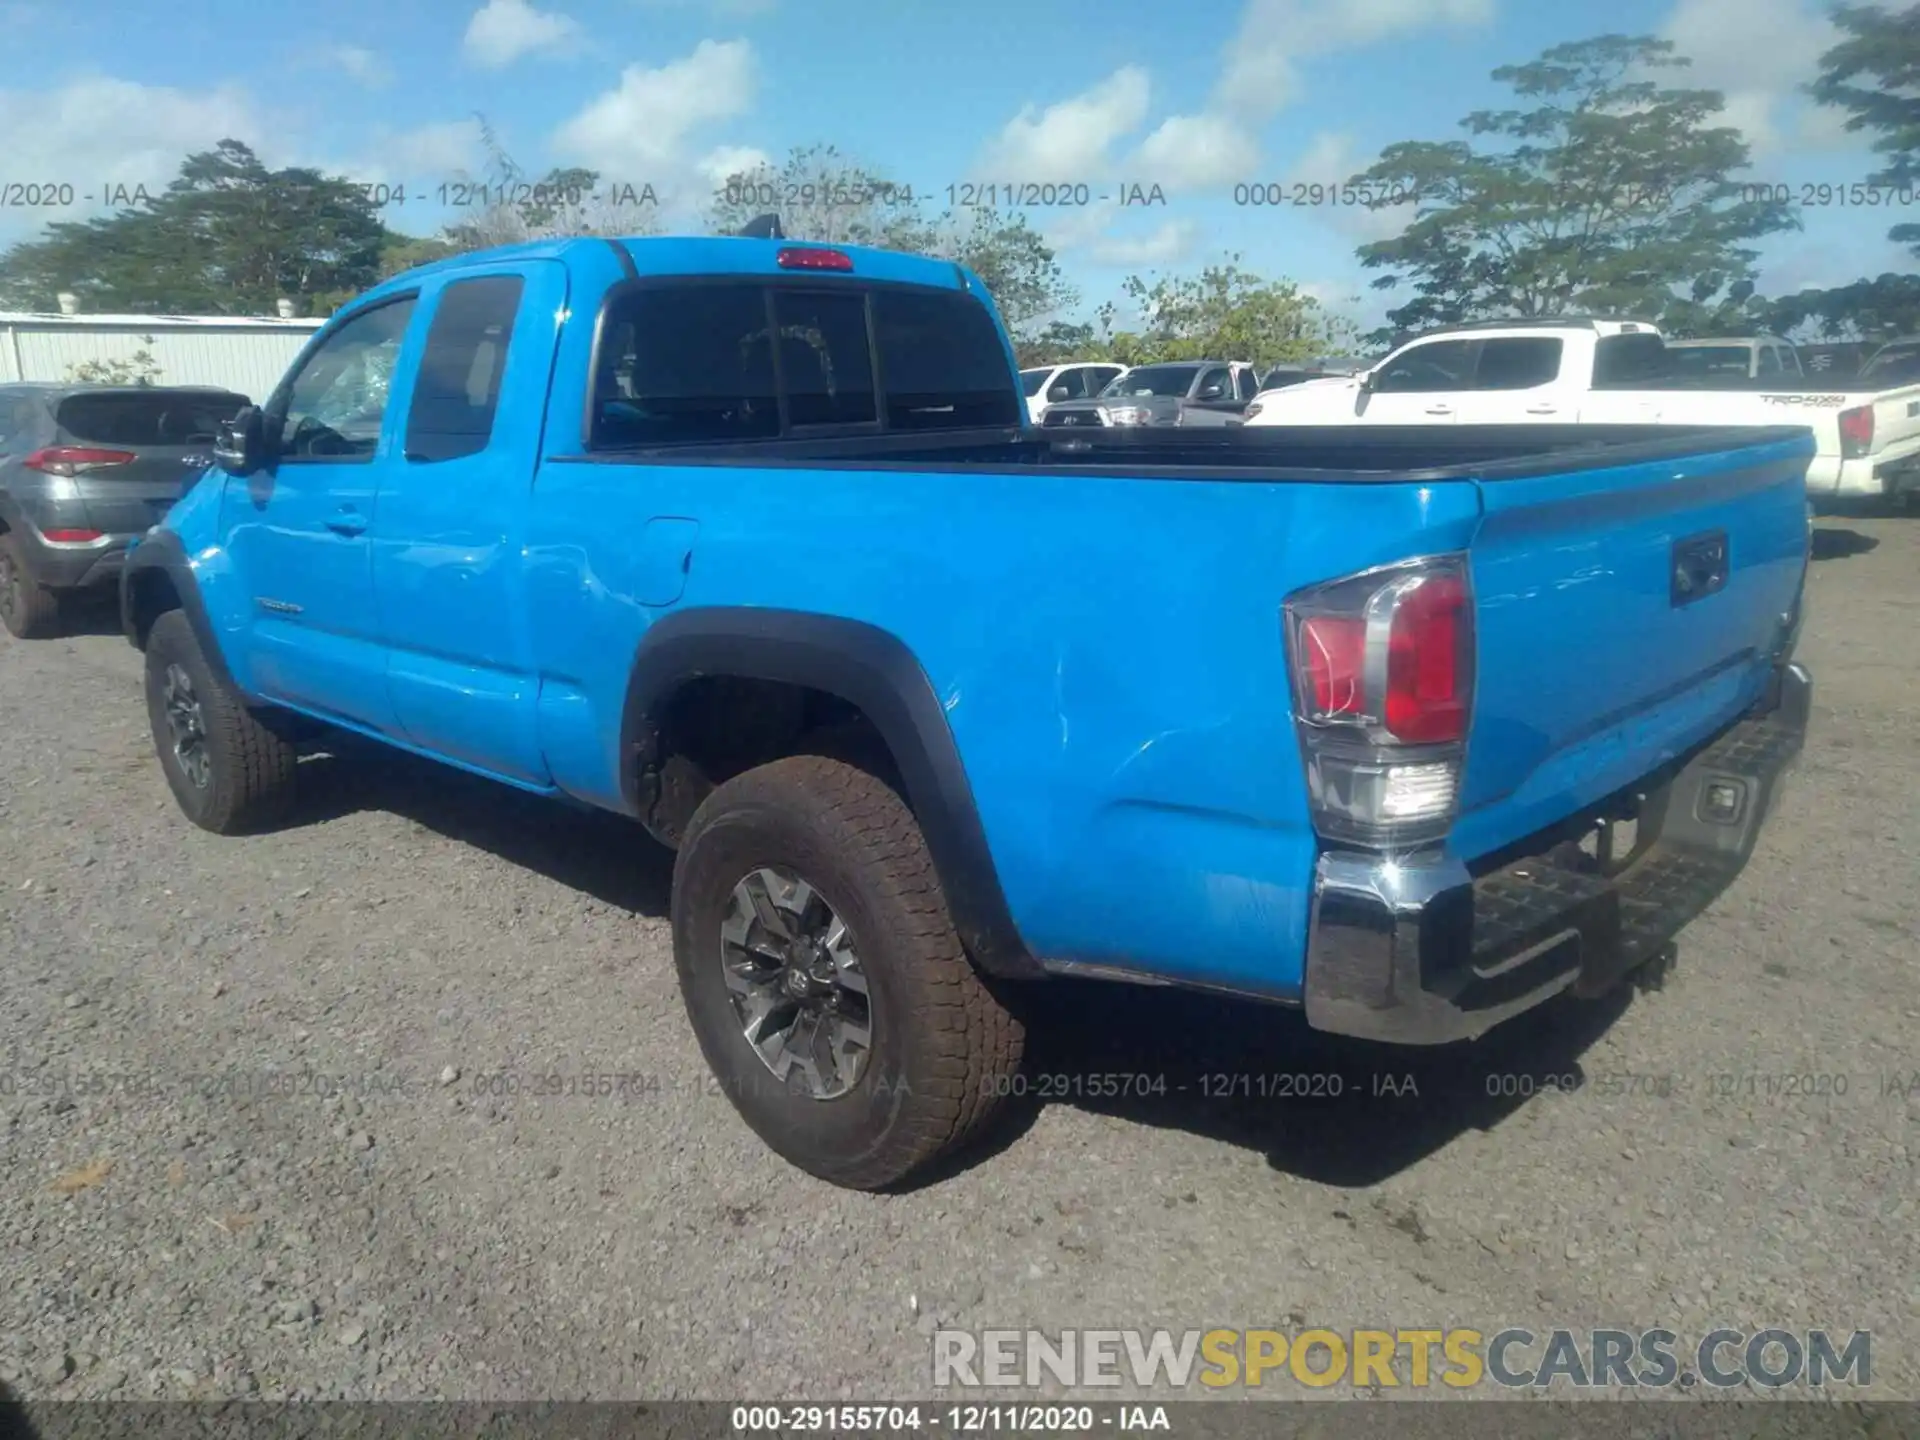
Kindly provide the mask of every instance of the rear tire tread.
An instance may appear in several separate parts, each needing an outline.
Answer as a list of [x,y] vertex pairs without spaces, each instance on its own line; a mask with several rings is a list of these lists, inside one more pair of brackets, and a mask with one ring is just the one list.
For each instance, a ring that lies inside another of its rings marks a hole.
[[887,939],[885,955],[909,1007],[910,1023],[923,1042],[924,1071],[903,1077],[912,1094],[897,1128],[880,1147],[841,1165],[826,1156],[807,1168],[836,1184],[867,1191],[893,1185],[965,1143],[985,1125],[1002,1104],[1023,1056],[1025,1028],[976,971],[955,932],[939,879],[917,822],[901,797],[879,777],[833,756],[810,754],[785,758],[747,772],[715,791],[691,823],[681,852],[684,857],[713,818],[746,807],[792,811],[796,803],[821,841],[844,854],[883,907],[905,920]]
[[57,637],[61,633],[64,611],[59,594],[35,582],[31,576],[18,543],[10,531],[0,534],[0,547],[8,551],[16,586],[15,608],[8,614],[6,627],[11,634],[22,640],[37,640]]

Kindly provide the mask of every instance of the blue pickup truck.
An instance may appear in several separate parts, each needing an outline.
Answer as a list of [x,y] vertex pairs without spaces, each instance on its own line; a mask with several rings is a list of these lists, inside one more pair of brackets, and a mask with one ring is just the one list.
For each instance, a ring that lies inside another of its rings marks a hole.
[[1193,986],[1295,1005],[1322,1031],[1420,1045],[1466,1040],[1562,992],[1594,996],[1663,961],[1672,936],[1739,873],[1807,725],[1810,679],[1792,660],[1808,556],[1805,429],[1491,427],[1053,434],[1028,426],[1011,345],[979,278],[955,264],[880,250],[722,237],[572,240],[465,255],[391,279],[331,319],[266,404],[227,426],[212,467],[131,554],[121,582],[125,634],[143,652],[150,721],[165,779],[191,821],[225,835],[284,817],[303,745],[343,729],[531,791],[625,814],[676,851],[671,919],[682,996],[705,1057],[748,1124],[792,1164],[849,1188],[889,1187],[965,1141],[1014,1087],[1032,988],[1076,977]]

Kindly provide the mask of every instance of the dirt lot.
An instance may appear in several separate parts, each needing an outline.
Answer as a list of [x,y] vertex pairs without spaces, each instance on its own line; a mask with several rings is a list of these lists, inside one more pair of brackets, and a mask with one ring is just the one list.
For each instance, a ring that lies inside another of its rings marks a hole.
[[[1161,1075],[1165,1095],[1025,1104],[981,1157],[913,1193],[883,1198],[838,1192],[786,1169],[711,1092],[677,997],[663,915],[665,858],[624,824],[544,805],[424,764],[378,756],[315,760],[300,822],[268,838],[223,842],[179,818],[149,750],[134,653],[104,626],[68,641],[0,644],[0,1376],[26,1396],[885,1398],[928,1394],[932,1327],[1533,1325],[1871,1329],[1876,1394],[1920,1398],[1920,1268],[1914,1262],[1919,1101],[1892,1088],[1920,1070],[1920,754],[1920,520],[1825,521],[1802,656],[1816,675],[1815,735],[1760,852],[1740,884],[1683,937],[1678,974],[1661,994],[1531,1016],[1476,1050],[1422,1058],[1314,1042],[1288,1012],[1085,985],[1049,996],[1033,1076]],[[1340,1099],[1261,1099],[1258,1076],[1338,1073]],[[538,1093],[548,1076],[644,1076],[625,1093]],[[1373,1095],[1373,1074],[1410,1074],[1418,1094]],[[1246,1097],[1209,1097],[1221,1073],[1255,1077]]]

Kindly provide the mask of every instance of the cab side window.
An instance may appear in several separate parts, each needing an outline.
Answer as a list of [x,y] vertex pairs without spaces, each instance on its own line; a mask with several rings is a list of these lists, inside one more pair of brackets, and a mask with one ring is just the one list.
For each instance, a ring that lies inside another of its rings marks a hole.
[[498,275],[455,281],[440,294],[409,407],[404,449],[408,461],[431,463],[484,452],[490,440],[508,351],[525,281],[518,275]]
[[346,320],[321,345],[283,387],[270,408],[269,434],[275,438],[275,459],[282,462],[370,462],[377,448],[399,350],[418,299],[410,296],[377,305]]
[[1463,340],[1445,340],[1410,347],[1382,367],[1375,389],[1378,393],[1428,393],[1471,389],[1478,342]]

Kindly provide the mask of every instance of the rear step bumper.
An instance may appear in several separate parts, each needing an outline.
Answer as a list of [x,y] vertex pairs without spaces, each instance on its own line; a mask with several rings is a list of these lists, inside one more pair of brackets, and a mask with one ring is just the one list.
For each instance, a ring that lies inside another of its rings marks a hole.
[[1645,800],[1632,863],[1611,877],[1538,855],[1474,879],[1457,859],[1430,862],[1341,853],[1324,854],[1318,866],[1305,977],[1304,1007],[1309,1025],[1324,1031],[1393,1043],[1431,1045],[1469,1039],[1563,991],[1600,995],[1662,951],[1743,870],[1782,781],[1804,744],[1812,679],[1794,663],[1779,672],[1769,706],[1733,724]]

